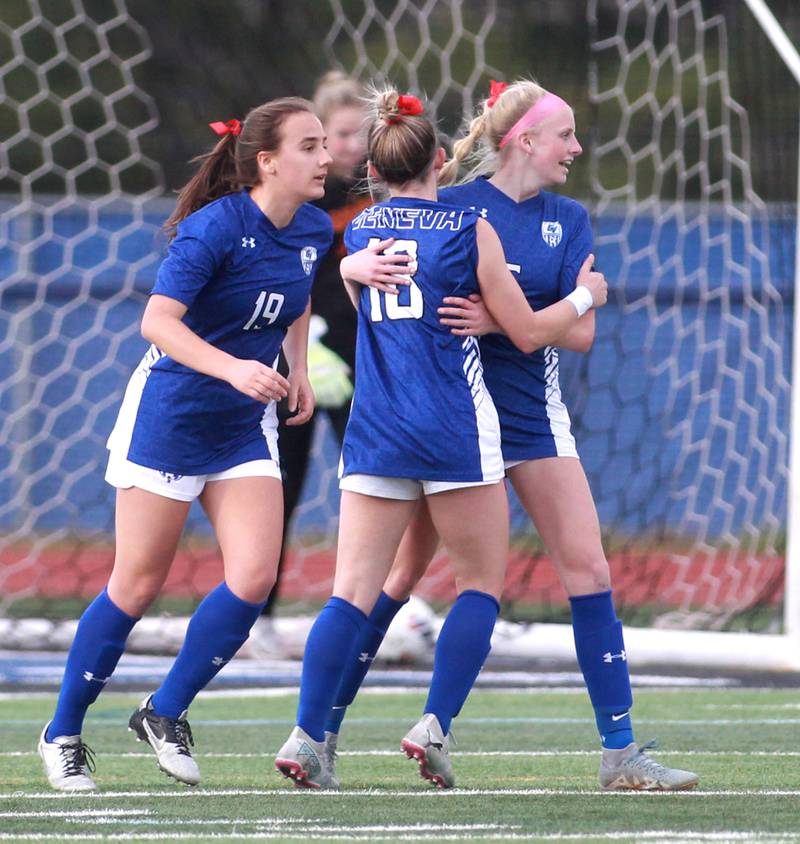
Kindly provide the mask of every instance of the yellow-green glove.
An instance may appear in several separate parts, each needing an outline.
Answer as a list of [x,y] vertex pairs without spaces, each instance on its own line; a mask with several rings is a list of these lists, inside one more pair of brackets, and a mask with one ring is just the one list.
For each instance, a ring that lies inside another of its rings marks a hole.
[[316,407],[335,409],[342,407],[352,397],[354,388],[350,378],[350,368],[344,360],[320,341],[320,337],[327,331],[327,326],[322,318],[314,314],[310,325],[308,355],[308,374],[315,396]]

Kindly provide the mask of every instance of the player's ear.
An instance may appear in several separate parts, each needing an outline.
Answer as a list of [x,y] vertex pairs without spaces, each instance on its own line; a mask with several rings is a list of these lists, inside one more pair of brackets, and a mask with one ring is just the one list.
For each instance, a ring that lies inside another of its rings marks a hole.
[[257,153],[256,160],[259,172],[262,178],[267,175],[271,176],[276,174],[276,168],[274,159],[271,153],[262,150]]
[[381,181],[381,177],[371,161],[367,160],[367,174],[369,179],[377,181]]
[[439,147],[436,152],[433,166],[435,171],[440,171],[444,165],[446,161],[446,153],[443,147]]
[[518,135],[516,141],[523,152],[527,155],[533,154],[535,144],[533,136],[530,132],[523,132]]

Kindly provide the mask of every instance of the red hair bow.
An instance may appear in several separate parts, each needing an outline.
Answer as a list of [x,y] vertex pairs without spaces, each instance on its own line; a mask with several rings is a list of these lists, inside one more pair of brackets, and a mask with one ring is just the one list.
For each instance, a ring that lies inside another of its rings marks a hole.
[[503,82],[498,82],[494,80],[490,80],[490,95],[487,101],[487,105],[490,109],[494,106],[500,96],[508,87],[507,83]]
[[399,95],[397,103],[397,108],[400,113],[406,115],[413,116],[421,114],[424,112],[424,107],[420,99],[412,95]]
[[239,136],[241,132],[241,122],[235,119],[232,119],[226,122],[212,122],[208,124],[212,131],[219,136],[224,136],[228,134]]

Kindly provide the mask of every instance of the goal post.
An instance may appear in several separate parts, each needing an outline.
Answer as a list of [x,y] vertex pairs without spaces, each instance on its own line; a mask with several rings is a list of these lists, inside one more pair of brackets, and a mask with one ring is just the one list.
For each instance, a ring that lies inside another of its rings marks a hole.
[[[796,657],[800,663],[800,585],[800,379],[796,376],[800,371],[800,333],[797,329],[800,324],[800,144],[798,144],[798,175],[795,236],[794,291],[793,304],[792,375],[789,477],[784,615],[783,619],[785,635],[791,639]],[[800,102],[800,54],[765,2],[761,0],[743,0],[763,30],[766,36],[792,75],[798,87],[798,99]]]

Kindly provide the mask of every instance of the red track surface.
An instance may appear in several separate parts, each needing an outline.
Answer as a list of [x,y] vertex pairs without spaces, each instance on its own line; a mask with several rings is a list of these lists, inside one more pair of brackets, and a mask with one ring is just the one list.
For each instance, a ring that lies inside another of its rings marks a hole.
[[[771,556],[756,558],[738,554],[696,555],[692,558],[660,551],[625,552],[609,558],[617,603],[635,606],[656,603],[662,606],[727,608],[776,603],[782,599],[783,557]],[[6,549],[0,562],[0,594],[6,596],[59,598],[78,596],[91,599],[105,584],[113,562],[113,549],[105,546],[76,546],[41,550],[33,554],[29,549]],[[505,598],[523,603],[560,604],[567,598],[547,558],[514,551],[510,555]],[[286,600],[323,601],[329,596],[335,557],[331,549],[290,553],[281,586],[281,597]],[[166,582],[165,593],[174,596],[201,596],[223,578],[222,562],[215,549],[196,550],[190,547],[179,552]],[[430,600],[449,601],[455,594],[445,555],[438,556],[417,592]]]

